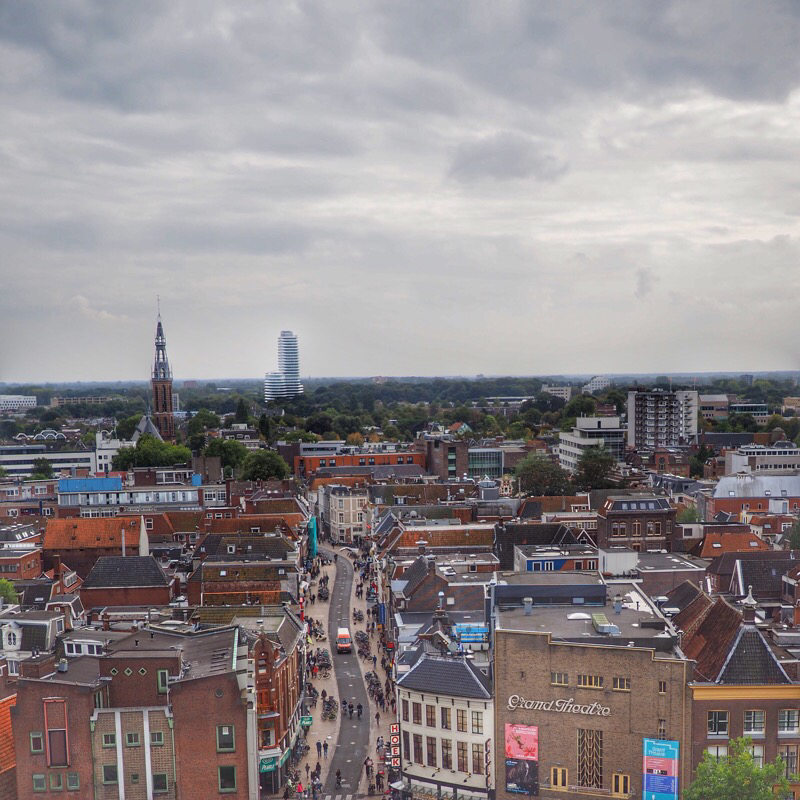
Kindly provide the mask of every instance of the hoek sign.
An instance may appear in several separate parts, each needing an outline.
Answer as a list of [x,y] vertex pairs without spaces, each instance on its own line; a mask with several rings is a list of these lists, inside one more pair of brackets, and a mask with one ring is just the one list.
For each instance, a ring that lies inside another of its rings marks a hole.
[[508,697],[507,706],[509,710],[520,709],[589,715],[607,717],[611,715],[611,709],[597,703],[587,704],[575,704],[574,698],[544,701],[540,700],[527,700],[522,696],[514,694]]

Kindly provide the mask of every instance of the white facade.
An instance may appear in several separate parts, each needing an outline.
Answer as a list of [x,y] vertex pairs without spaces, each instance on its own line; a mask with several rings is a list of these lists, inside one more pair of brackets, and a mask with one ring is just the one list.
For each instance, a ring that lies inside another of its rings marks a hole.
[[578,462],[585,451],[592,447],[603,447],[611,453],[618,462],[624,458],[625,440],[625,430],[621,425],[619,417],[581,417],[576,420],[576,424],[570,432],[560,432],[559,437],[559,463],[562,468],[572,473],[576,471]]
[[35,396],[13,395],[0,395],[0,412],[9,411],[16,411],[35,408],[37,405],[37,400]]
[[9,476],[16,477],[28,477],[34,472],[34,460],[43,458],[50,462],[54,475],[69,474],[74,470],[87,470],[89,474],[94,474],[97,469],[95,452],[90,450],[83,451],[47,450],[45,445],[5,445],[0,447],[0,467],[6,470]]
[[544,384],[542,387],[542,392],[547,393],[553,396],[558,397],[566,402],[570,400],[572,393],[572,386],[559,386]]
[[367,530],[366,507],[368,500],[368,495],[366,491],[337,486],[325,486],[323,493],[322,516],[328,527],[332,541],[344,544],[350,544],[364,536]]
[[292,397],[303,393],[303,387],[300,382],[299,363],[299,352],[297,336],[291,331],[281,331],[278,341],[278,371],[267,373],[265,377],[265,400],[269,401],[281,397]]
[[729,451],[725,453],[725,474],[746,473],[769,471],[800,470],[800,449],[791,443],[784,442],[782,446],[744,445],[736,451]]
[[628,445],[640,449],[653,449],[659,447],[675,447],[691,443],[697,437],[699,410],[699,393],[694,390],[683,390],[673,391],[653,390],[651,391],[630,391],[628,395],[627,410],[628,432]]
[[437,784],[441,784],[442,791],[452,793],[452,787],[456,787],[459,798],[486,798],[493,787],[496,764],[493,745],[494,717],[493,701],[411,690],[397,685],[398,716],[401,732],[401,769],[403,780],[418,789],[429,788],[436,792]]
[[584,394],[591,394],[597,391],[602,391],[608,389],[611,385],[611,381],[607,377],[601,376],[595,376],[585,385],[582,390]]

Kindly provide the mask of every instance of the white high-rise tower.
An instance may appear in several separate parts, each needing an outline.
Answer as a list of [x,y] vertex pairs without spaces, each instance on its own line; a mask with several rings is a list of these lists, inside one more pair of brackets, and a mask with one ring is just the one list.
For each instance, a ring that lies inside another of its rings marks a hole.
[[297,336],[291,331],[282,331],[278,339],[278,371],[267,373],[265,377],[265,400],[269,401],[281,397],[292,397],[303,393],[303,387],[300,382],[299,367],[299,354]]

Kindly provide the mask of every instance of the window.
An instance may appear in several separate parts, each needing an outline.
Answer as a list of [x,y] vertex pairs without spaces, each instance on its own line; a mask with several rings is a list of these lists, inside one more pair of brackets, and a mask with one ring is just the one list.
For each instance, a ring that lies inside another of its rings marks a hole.
[[407,699],[403,699],[401,704],[402,710],[402,717],[403,721],[408,722],[409,720],[409,703]]
[[166,669],[159,669],[157,672],[157,678],[158,694],[164,694],[168,692],[168,685],[169,671]]
[[709,736],[728,736],[729,728],[729,716],[727,711],[709,711],[707,715],[707,730]]
[[551,672],[551,677],[550,681],[551,685],[564,686],[568,686],[568,674],[561,672]]
[[659,680],[658,683],[658,692],[661,694],[666,694],[667,690],[667,682],[663,680]]
[[779,745],[778,750],[778,755],[783,759],[785,766],[785,777],[790,778],[797,773],[798,765],[798,749],[797,745]]
[[628,775],[616,773],[612,777],[612,795],[618,795],[627,796],[630,792],[630,776]]
[[427,766],[437,767],[437,754],[436,739],[433,737],[426,737]]
[[168,790],[168,782],[166,773],[153,773],[152,777],[153,793],[166,793]]
[[66,775],[66,783],[68,791],[74,791],[80,789],[80,778],[78,773],[72,772],[68,772]]
[[48,765],[52,767],[65,767],[69,765],[67,754],[66,729],[51,729],[47,731],[48,737],[48,753],[49,751]]
[[467,743],[458,741],[457,744],[457,768],[459,772],[468,772],[467,753]]
[[63,773],[59,772],[51,772],[49,776],[50,791],[63,791]]
[[102,748],[111,748],[116,746],[116,737],[114,733],[104,733],[102,739]]
[[584,729],[577,729],[577,783],[580,787],[603,789],[603,732],[598,730]]
[[403,745],[402,749],[403,753],[403,757],[410,762],[411,760],[410,739],[408,731],[403,731],[402,733]]
[[604,682],[603,676],[595,675],[579,675],[577,677],[577,686],[583,688],[593,688],[602,689]]
[[33,784],[33,792],[45,792],[47,789],[46,780],[46,776],[43,774],[35,774],[32,776]]
[[39,754],[44,752],[44,740],[43,733],[39,732],[32,732],[30,735],[30,752],[33,754]]
[[760,768],[763,766],[763,762],[764,750],[763,745],[752,745],[750,748],[751,754],[753,758],[754,765]]
[[713,745],[706,748],[707,752],[717,761],[719,761],[727,757],[727,746],[715,746]]
[[800,723],[800,711],[793,709],[785,709],[778,712],[778,730],[779,734],[797,734]]
[[471,717],[472,729],[472,734],[483,734],[483,715],[481,711],[472,711]]
[[131,747],[136,747],[140,746],[140,737],[138,732],[126,733],[126,746]]
[[6,634],[7,645],[12,646],[16,646],[17,642],[17,637],[16,633],[12,631],[8,631]]
[[230,752],[235,750],[234,731],[234,726],[217,726],[216,732],[217,744],[217,752]]
[[429,727],[436,727],[436,709],[434,705],[426,704],[426,725]]
[[613,690],[618,691],[630,691],[631,685],[630,678],[618,676],[614,676],[612,686]]
[[567,788],[568,784],[568,772],[566,768],[558,767],[553,767],[551,770],[551,788]]
[[422,715],[422,707],[420,703],[414,702],[412,705],[413,719],[413,723],[416,724],[421,725]]
[[657,738],[661,740],[667,740],[666,723],[666,719],[658,719],[657,730]]
[[102,765],[102,780],[103,784],[118,784],[118,773],[116,764]]
[[442,739],[441,744],[442,769],[448,769],[452,770],[452,744],[451,740]]
[[218,766],[218,777],[219,791],[222,793],[228,793],[237,791],[236,767],[231,765]]
[[484,754],[483,745],[479,743],[472,743],[472,773],[475,775],[481,775],[484,771]]
[[422,735],[418,734],[413,734],[413,762],[420,764],[424,764],[423,760],[422,739]]
[[744,734],[749,735],[763,736],[765,728],[765,711],[761,710],[748,710],[744,712],[744,721],[743,730]]
[[448,730],[451,728],[451,708],[441,707],[441,728]]
[[467,732],[467,713],[465,709],[457,709],[457,732]]

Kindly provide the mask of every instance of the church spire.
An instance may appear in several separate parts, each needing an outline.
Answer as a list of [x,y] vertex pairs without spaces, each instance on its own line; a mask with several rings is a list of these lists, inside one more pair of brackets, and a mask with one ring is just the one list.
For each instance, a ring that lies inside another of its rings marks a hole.
[[153,400],[154,422],[164,440],[169,441],[173,440],[175,435],[173,407],[172,382],[172,371],[169,364],[166,349],[166,342],[160,312],[160,299],[159,297],[157,324],[155,343],[155,356],[151,382],[153,394]]
[[166,341],[160,314],[160,301],[159,303],[159,311],[157,319],[157,327],[155,341],[155,358],[152,376],[153,380],[172,380],[172,375],[166,351]]

